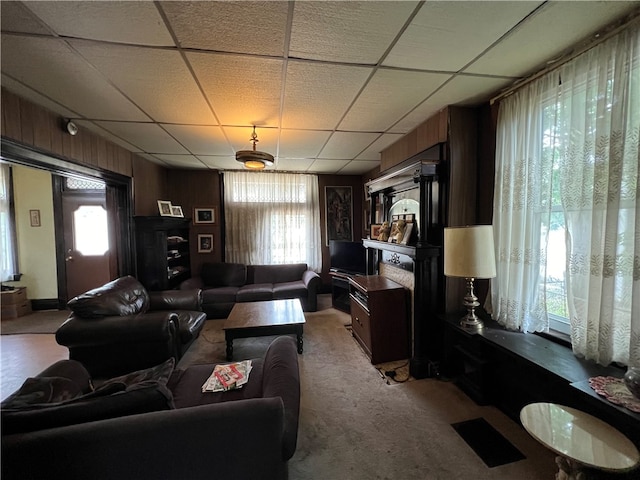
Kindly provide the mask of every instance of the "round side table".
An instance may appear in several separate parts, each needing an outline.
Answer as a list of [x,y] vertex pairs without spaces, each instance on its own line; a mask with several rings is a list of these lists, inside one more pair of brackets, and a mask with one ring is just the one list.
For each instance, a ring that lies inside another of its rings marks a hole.
[[584,412],[568,407],[551,403],[532,403],[524,407],[520,413],[520,420],[526,431],[542,444],[559,455],[556,459],[559,470],[556,476],[556,480],[588,480],[588,470],[584,470],[584,466],[611,472],[622,472],[634,469],[640,461],[640,453],[633,443],[625,436],[609,424]]

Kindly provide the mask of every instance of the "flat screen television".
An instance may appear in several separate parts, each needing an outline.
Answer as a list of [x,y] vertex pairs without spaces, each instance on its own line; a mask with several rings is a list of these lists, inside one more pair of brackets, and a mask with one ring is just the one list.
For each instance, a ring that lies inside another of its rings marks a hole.
[[362,243],[358,242],[338,241],[331,240],[329,243],[330,255],[330,262],[331,270],[349,274],[366,274],[366,255],[365,248]]

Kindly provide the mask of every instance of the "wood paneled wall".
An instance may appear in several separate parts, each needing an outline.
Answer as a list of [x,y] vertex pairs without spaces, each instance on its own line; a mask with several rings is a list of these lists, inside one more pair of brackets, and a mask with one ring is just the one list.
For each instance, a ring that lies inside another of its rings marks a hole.
[[[223,237],[224,233],[221,208],[222,192],[221,185],[222,179],[220,173],[216,170],[171,170],[167,187],[168,194],[166,199],[171,201],[175,205],[181,205],[185,217],[193,218],[195,208],[215,208],[216,224],[192,224],[190,230],[190,250],[192,275],[198,275],[204,262],[222,262],[224,244]],[[212,253],[197,253],[197,238],[198,234],[213,234],[214,248]]]
[[43,152],[76,164],[100,170],[114,172],[134,178],[134,209],[136,215],[154,215],[158,213],[156,201],[166,195],[166,170],[161,166],[155,164],[115,144],[80,126],[76,136],[69,135],[64,128],[63,117],[30,102],[2,88],[1,97],[2,120],[0,132],[2,136],[16,141],[27,146],[33,147]]

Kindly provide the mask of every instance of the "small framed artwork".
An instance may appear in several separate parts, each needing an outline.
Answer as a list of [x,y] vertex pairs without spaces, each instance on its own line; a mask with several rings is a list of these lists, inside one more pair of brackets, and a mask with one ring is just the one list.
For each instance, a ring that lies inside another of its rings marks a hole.
[[30,216],[30,226],[33,227],[40,227],[41,225],[41,221],[40,210],[36,209],[31,209],[33,210],[29,210]]
[[376,239],[379,237],[381,228],[383,226],[380,224],[371,224],[371,239]]
[[413,229],[414,225],[414,223],[407,223],[405,229],[403,237],[400,243],[404,245],[406,245],[410,242]]
[[176,206],[172,205],[171,208],[172,216],[175,217],[184,217],[183,211],[181,206]]
[[194,212],[193,221],[194,224],[216,224],[216,212],[215,207],[204,207],[202,208],[194,208]]
[[159,200],[157,201],[158,205],[159,213],[162,216],[173,216],[172,207],[172,205],[170,201]]
[[198,237],[198,253],[213,253],[213,234],[198,234],[197,239]]

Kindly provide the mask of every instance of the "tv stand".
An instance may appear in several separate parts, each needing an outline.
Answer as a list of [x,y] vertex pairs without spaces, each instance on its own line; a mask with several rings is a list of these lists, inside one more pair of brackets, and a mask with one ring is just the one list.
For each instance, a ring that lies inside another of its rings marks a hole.
[[330,271],[331,280],[332,302],[332,307],[350,314],[350,285],[349,280],[353,275],[347,273],[336,271]]

